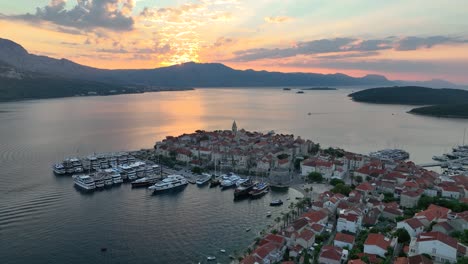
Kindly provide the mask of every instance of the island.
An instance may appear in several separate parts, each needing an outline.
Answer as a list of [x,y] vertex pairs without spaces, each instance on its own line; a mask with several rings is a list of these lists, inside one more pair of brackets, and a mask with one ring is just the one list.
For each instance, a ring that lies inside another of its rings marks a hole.
[[459,89],[436,89],[424,87],[412,86],[406,86],[402,87],[395,87],[373,88],[356,92],[349,95],[354,101],[371,103],[384,104],[424,105],[425,106],[412,109],[408,113],[423,115],[441,117],[468,118],[468,91]]
[[336,88],[324,87],[313,87],[309,88],[304,88],[300,90],[308,91],[321,90],[319,91],[326,90],[324,91],[331,90],[337,90]]
[[352,93],[349,95],[354,101],[383,104],[394,104],[417,105],[430,105],[453,104],[462,104],[468,102],[468,91],[459,89],[436,89],[424,87],[412,86],[396,86],[394,87],[372,88]]
[[468,118],[468,104],[460,104],[450,105],[446,104],[448,105],[438,105],[415,108],[409,111],[409,113],[424,115],[436,116],[439,117],[462,118]]

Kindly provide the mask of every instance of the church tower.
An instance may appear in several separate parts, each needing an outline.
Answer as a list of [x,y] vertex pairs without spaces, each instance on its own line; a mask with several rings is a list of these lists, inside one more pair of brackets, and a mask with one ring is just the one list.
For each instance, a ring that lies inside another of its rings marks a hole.
[[232,125],[232,132],[237,133],[237,125],[235,119]]

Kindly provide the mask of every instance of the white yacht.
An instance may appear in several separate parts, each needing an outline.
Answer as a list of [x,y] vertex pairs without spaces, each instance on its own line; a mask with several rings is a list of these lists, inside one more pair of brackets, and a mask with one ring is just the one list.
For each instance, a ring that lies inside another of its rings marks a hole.
[[234,174],[231,174],[228,178],[222,181],[221,182],[221,186],[223,189],[232,188],[230,187],[235,187],[237,182],[240,180],[240,177]]
[[188,182],[183,176],[179,175],[169,175],[169,176],[161,181],[147,188],[154,191],[155,192],[173,189],[179,187],[185,186],[189,183]]
[[94,180],[88,175],[74,175],[73,177],[75,185],[87,191],[88,191],[92,190],[96,188]]

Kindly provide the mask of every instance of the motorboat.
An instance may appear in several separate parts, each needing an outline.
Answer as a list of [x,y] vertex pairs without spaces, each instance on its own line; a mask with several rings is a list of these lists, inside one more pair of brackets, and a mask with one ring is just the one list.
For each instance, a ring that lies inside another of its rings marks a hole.
[[95,183],[93,179],[93,178],[88,175],[74,175],[73,178],[75,185],[80,188],[87,191],[94,190],[96,187]]
[[243,184],[244,183],[248,182],[250,180],[249,177],[245,177],[247,178],[241,178],[236,182],[236,186],[239,186]]
[[270,202],[270,206],[279,206],[283,205],[283,201],[280,199],[276,200],[274,200]]

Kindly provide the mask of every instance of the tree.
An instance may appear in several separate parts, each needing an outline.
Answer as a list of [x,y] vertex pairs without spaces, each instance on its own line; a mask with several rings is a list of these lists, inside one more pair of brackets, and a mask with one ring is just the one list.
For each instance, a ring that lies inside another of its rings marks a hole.
[[401,228],[395,231],[395,236],[398,237],[398,243],[407,243],[411,240],[411,236],[409,234],[405,229]]
[[290,251],[288,247],[287,246],[285,252],[283,256],[283,261],[288,261],[290,260],[289,253],[290,255]]
[[334,186],[335,186],[340,183],[343,184],[345,184],[345,182],[339,179],[333,178],[335,179],[330,180],[330,184]]
[[359,175],[355,177],[356,182],[360,184],[361,182],[362,184],[363,180],[362,176]]
[[330,191],[334,193],[340,193],[346,196],[348,196],[352,189],[350,186],[346,185],[339,183],[341,184],[337,184],[334,188],[333,187]]
[[321,173],[315,172],[311,172],[308,176],[308,180],[311,182],[315,182],[320,183],[323,181],[323,177]]
[[197,174],[201,174],[203,170],[199,167],[197,166],[192,168],[192,173]]

